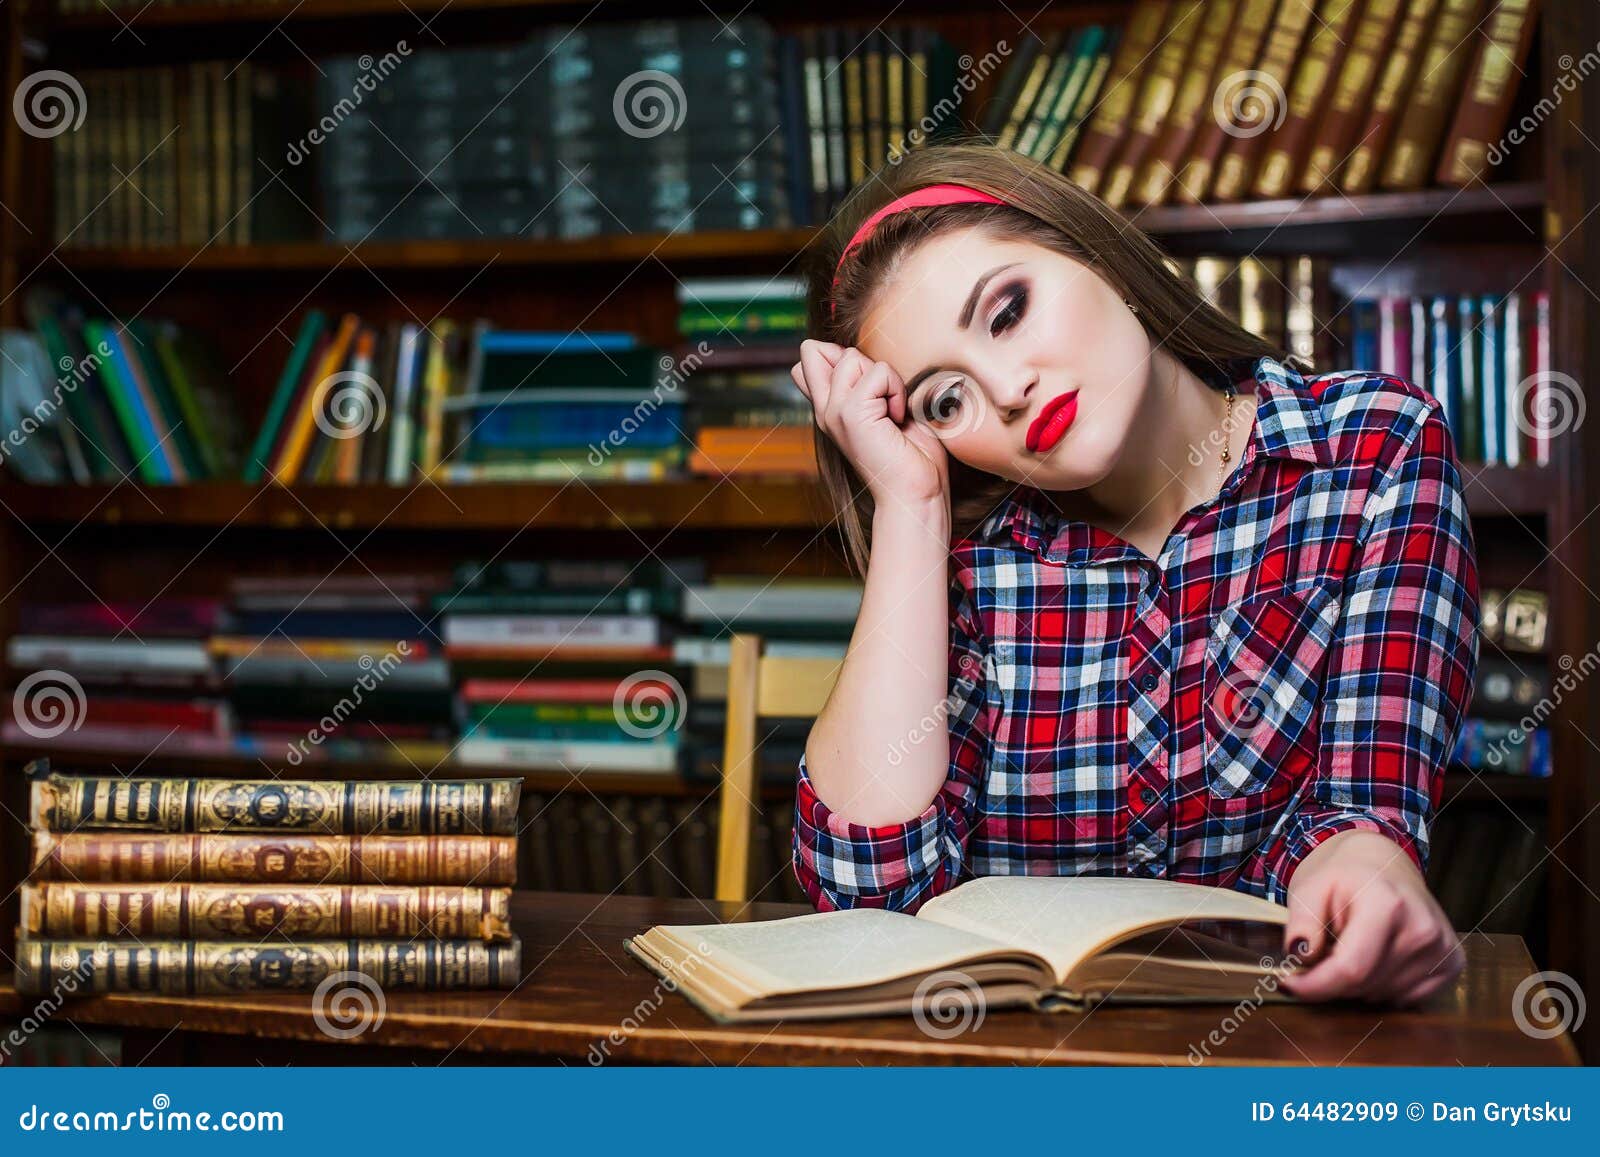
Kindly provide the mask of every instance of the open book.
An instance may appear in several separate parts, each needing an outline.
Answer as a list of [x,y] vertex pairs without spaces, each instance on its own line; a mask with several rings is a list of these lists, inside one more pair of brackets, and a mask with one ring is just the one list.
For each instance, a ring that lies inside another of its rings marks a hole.
[[991,877],[975,878],[925,903],[914,916],[880,909],[853,909],[758,922],[657,926],[625,941],[625,948],[717,1022],[828,1018],[917,1011],[961,988],[988,1007],[1023,1005],[1046,1011],[1085,1008],[1103,1000],[1175,1002],[1291,999],[1275,981],[1293,969],[1280,950],[1288,909],[1269,900],[1222,888],[1130,877]]

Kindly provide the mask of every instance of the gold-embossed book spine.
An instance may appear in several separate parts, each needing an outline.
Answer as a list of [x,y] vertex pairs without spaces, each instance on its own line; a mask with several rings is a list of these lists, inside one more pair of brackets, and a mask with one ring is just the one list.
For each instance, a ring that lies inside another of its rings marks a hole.
[[515,987],[521,975],[521,942],[515,938],[502,944],[476,941],[332,941],[266,944],[164,940],[141,944],[97,942],[92,940],[27,940],[17,943],[16,988],[20,993],[76,995],[116,992],[204,995],[262,991],[309,991],[340,972],[360,973],[384,990],[435,990]]
[[33,827],[59,832],[102,830],[177,832],[285,831],[337,835],[515,835],[521,784],[519,779],[455,780],[416,782],[305,781],[96,777],[53,774],[33,781],[31,804]]
[[435,941],[468,940],[503,943],[512,939],[509,918],[510,888],[345,886],[266,887],[224,884],[93,884],[52,882],[25,886],[21,896],[21,927],[25,937],[44,939],[238,939],[249,941],[339,939],[398,940],[416,938]]
[[87,882],[182,882],[304,884],[369,884],[510,885],[516,882],[516,839],[512,836],[341,836],[263,833],[161,833],[92,831],[69,834],[37,830],[34,834],[31,879]]

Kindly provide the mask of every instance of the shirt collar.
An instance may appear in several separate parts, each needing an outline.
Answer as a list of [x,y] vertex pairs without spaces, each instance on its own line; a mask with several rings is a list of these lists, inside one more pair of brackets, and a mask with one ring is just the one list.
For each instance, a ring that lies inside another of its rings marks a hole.
[[[1254,428],[1241,465],[1240,478],[1248,473],[1255,458],[1264,457],[1298,461],[1314,466],[1332,466],[1322,408],[1302,375],[1292,366],[1267,355],[1229,359],[1216,377],[1225,374],[1245,391],[1254,391],[1258,397]],[[1065,518],[1037,488],[1020,486],[998,504],[979,526],[973,537],[981,543],[1009,536],[1028,549],[1053,560],[1076,564],[1144,557],[1130,544],[1091,524]]]

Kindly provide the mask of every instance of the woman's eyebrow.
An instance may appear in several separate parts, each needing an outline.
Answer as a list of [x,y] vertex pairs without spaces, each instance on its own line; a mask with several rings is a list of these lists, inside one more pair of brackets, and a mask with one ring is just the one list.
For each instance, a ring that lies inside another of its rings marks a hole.
[[[1017,261],[994,267],[978,277],[963,305],[958,318],[958,327],[964,329],[969,327],[979,299],[986,284],[996,275],[1021,263]],[[923,381],[940,367],[930,366],[916,374],[906,385],[906,398],[910,397],[912,393]]]

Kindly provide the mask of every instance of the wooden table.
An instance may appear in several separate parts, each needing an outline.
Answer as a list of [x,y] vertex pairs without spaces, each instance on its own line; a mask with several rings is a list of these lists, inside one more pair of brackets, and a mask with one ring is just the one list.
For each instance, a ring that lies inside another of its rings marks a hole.
[[[125,1029],[124,1063],[416,1063],[927,1064],[1253,1064],[1572,1065],[1579,1057],[1568,1035],[1539,1040],[1520,1031],[1512,1017],[1513,991],[1534,968],[1519,937],[1473,934],[1465,939],[1468,964],[1457,984],[1419,1008],[1405,1011],[1349,1006],[1263,1005],[1238,1012],[1233,1005],[1101,1007],[1087,1014],[989,1011],[979,1027],[948,1040],[929,1039],[906,1017],[718,1026],[623,951],[621,940],[654,924],[776,918],[808,910],[789,904],[722,905],[712,902],[519,891],[513,899],[513,921],[523,941],[524,978],[516,991],[388,995],[383,1023],[348,1041],[333,1042],[315,1025],[310,994],[216,997],[102,996],[72,1002],[48,1019]],[[0,987],[0,1020],[17,1021],[38,1001]]]

